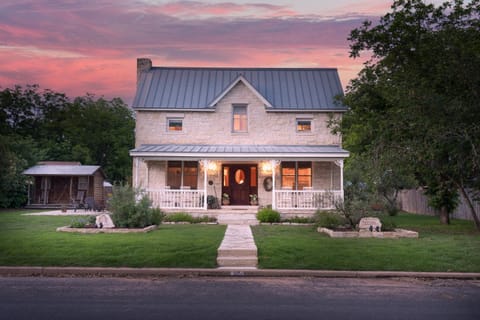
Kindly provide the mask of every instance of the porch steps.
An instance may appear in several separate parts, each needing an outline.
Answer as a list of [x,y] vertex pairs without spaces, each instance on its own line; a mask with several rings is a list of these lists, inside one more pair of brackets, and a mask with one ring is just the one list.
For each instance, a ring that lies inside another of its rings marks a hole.
[[256,219],[256,215],[252,213],[224,213],[217,216],[217,220],[219,224],[228,225],[258,225],[258,220]]
[[250,227],[247,225],[237,225],[228,225],[223,241],[217,251],[217,263],[219,267],[231,267],[256,268],[258,263],[257,250]]

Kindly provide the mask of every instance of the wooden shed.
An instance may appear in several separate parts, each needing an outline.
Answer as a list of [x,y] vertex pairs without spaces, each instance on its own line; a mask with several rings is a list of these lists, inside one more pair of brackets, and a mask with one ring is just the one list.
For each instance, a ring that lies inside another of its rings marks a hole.
[[59,208],[64,207],[71,208],[80,207],[93,204],[95,209],[103,209],[105,206],[105,194],[103,185],[105,176],[100,166],[92,165],[82,165],[78,162],[62,162],[44,161],[22,172],[26,175],[32,177],[28,190],[28,201],[27,208]]

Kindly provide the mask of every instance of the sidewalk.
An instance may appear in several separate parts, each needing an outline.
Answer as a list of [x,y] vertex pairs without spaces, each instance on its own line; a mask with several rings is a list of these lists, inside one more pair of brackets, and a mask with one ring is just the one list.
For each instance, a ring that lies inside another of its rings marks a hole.
[[346,271],[324,270],[297,270],[234,268],[202,269],[188,268],[113,268],[91,267],[0,267],[0,276],[23,277],[35,276],[41,277],[123,277],[144,278],[167,277],[291,277],[314,278],[412,278],[435,279],[480,280],[480,273],[436,272],[406,272],[384,271]]

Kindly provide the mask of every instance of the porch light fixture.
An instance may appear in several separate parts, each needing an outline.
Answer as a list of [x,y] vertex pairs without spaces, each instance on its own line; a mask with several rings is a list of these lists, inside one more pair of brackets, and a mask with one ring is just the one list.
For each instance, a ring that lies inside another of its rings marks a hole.
[[208,161],[207,168],[210,173],[214,173],[216,172],[218,167],[216,162],[214,161]]
[[261,168],[263,173],[266,174],[272,173],[272,163],[269,161],[264,161],[263,163],[262,161]]

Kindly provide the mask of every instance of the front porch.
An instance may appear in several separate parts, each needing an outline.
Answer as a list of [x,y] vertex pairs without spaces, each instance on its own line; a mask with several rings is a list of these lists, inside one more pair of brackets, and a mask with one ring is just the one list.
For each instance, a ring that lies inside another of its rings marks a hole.
[[134,158],[133,185],[147,193],[155,207],[167,210],[194,212],[200,210],[205,213],[215,202],[222,205],[271,207],[283,214],[313,214],[317,209],[326,210],[334,208],[336,203],[343,200],[343,160],[349,153],[337,146],[274,146],[240,145],[236,146],[216,145],[144,145],[130,152]]

